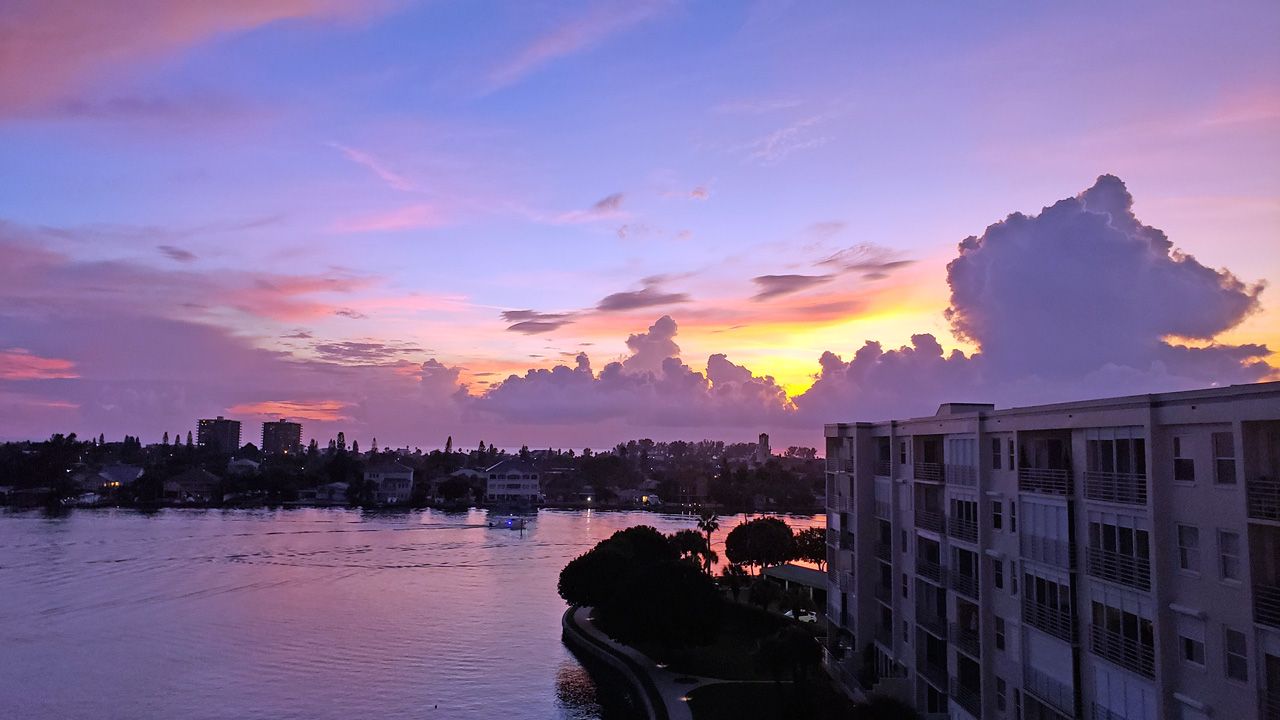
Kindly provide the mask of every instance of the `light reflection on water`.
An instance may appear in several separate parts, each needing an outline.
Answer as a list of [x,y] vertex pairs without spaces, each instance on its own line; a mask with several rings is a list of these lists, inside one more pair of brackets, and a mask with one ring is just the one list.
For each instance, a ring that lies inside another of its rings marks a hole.
[[[372,513],[338,508],[273,511],[78,511],[56,518],[34,513],[0,513],[0,718],[217,718],[558,718],[566,720],[625,720],[629,713],[611,686],[600,687],[560,641],[560,618],[564,605],[555,592],[558,571],[567,561],[618,529],[644,523],[668,532],[696,526],[694,517],[635,512],[542,511],[524,533],[487,527],[484,511]],[[824,523],[819,516],[789,519],[797,527]],[[724,518],[716,545],[741,517]]]

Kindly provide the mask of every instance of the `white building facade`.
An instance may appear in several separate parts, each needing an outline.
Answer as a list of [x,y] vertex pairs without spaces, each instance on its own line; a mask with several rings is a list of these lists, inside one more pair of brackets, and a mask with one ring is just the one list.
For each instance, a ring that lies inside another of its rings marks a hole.
[[487,468],[486,499],[491,502],[514,503],[531,505],[542,501],[540,473],[532,464],[515,459],[508,459]]
[[1130,720],[1233,718],[1280,720],[1280,382],[1004,410],[973,404],[944,404],[933,418],[826,425],[827,458],[829,670],[856,692],[884,692],[911,701],[926,717]]

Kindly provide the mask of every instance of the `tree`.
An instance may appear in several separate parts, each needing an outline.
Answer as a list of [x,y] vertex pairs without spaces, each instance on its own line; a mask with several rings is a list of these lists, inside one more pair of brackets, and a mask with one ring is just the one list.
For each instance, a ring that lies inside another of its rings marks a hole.
[[193,448],[193,436],[190,430],[187,433],[186,444],[187,448]]
[[715,558],[715,553],[711,550],[706,538],[696,530],[690,529],[684,529],[670,535],[670,542],[682,560],[690,561],[698,568],[709,567]]
[[600,607],[610,601],[622,577],[629,571],[660,563],[678,560],[678,555],[668,538],[651,526],[634,526],[615,533],[572,561],[561,571],[558,588],[561,597],[572,605]]
[[708,552],[706,557],[705,572],[711,576],[712,534],[720,528],[718,515],[714,512],[709,510],[705,510],[699,514],[698,527],[706,536],[706,545]]
[[769,606],[783,601],[784,593],[781,587],[776,583],[764,577],[760,577],[751,584],[748,593],[748,602],[759,607],[763,610],[767,610]]
[[445,447],[445,454],[452,454],[453,450],[453,442],[451,434],[447,439]]
[[169,443],[169,435],[167,431],[163,433],[162,441],[162,445],[167,446]]
[[807,528],[796,534],[795,539],[796,552],[795,559],[815,563],[819,570],[824,570],[826,562],[826,546],[825,531],[820,528]]
[[721,572],[721,578],[729,588],[734,600],[738,600],[738,594],[749,576],[747,572],[741,565],[735,564],[728,564]]
[[795,543],[793,531],[781,520],[771,516],[749,521],[734,528],[726,538],[725,545],[726,556],[731,562],[760,569],[785,562],[795,557]]
[[353,440],[352,444],[351,449],[352,454],[356,455],[360,455],[358,440]]
[[666,561],[636,569],[628,573],[619,584],[613,598],[598,609],[605,628],[622,642],[657,642],[666,653],[691,645],[705,644],[714,640],[718,634],[723,602],[712,580],[693,564],[676,561]]

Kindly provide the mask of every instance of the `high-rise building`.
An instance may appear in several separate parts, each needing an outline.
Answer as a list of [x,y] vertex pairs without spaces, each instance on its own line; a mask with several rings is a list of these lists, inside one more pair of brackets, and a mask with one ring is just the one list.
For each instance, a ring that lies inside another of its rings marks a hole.
[[199,419],[197,427],[197,445],[226,453],[235,453],[240,447],[241,425],[239,421],[227,419],[218,415],[215,419]]
[[301,446],[302,424],[295,422],[290,422],[282,418],[278,421],[272,421],[264,422],[262,428],[262,451],[269,455],[289,455],[301,453]]
[[1145,720],[1173,718],[1280,718],[1280,382],[1002,410],[979,404],[943,404],[935,416],[885,422],[826,425],[829,578],[827,666],[853,692],[882,692],[911,701],[926,717]]

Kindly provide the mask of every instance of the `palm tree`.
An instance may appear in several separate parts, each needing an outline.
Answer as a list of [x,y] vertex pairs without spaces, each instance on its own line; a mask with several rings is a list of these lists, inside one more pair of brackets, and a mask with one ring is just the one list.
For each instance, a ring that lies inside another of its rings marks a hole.
[[712,511],[705,510],[699,514],[698,525],[698,529],[706,534],[706,540],[707,554],[704,559],[705,561],[705,572],[710,576],[713,559],[715,555],[711,549],[712,543],[712,534],[719,529],[719,519],[717,514]]

